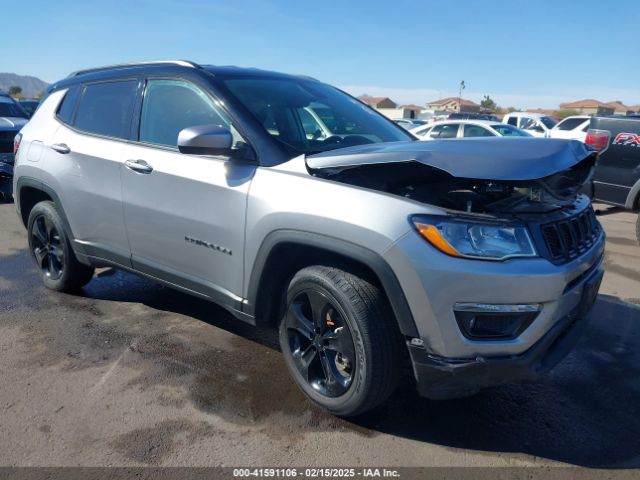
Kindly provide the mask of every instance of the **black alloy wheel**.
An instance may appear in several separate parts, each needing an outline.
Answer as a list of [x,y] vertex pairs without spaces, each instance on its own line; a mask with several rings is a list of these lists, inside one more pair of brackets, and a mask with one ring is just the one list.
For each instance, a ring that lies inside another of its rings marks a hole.
[[65,263],[64,252],[61,237],[55,225],[44,215],[38,215],[34,220],[31,229],[31,244],[34,257],[43,274],[52,280],[56,280],[62,277]]
[[289,305],[285,320],[289,348],[296,367],[309,386],[322,395],[328,397],[338,397],[344,395],[351,386],[357,366],[354,343],[350,329],[339,310],[324,293],[316,289],[307,289],[297,295]]

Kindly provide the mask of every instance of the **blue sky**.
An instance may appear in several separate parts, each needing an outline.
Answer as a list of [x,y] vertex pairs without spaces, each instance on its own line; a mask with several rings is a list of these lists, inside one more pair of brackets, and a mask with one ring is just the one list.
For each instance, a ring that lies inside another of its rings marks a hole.
[[460,79],[468,84],[464,96],[478,101],[484,93],[492,96],[501,106],[530,107],[556,107],[560,101],[595,98],[605,101],[617,100],[640,105],[640,63],[637,59],[640,28],[640,11],[637,0],[602,1],[534,0],[422,0],[366,1],[218,0],[64,1],[28,0],[20,3],[20,12],[12,22],[3,22],[3,39],[11,39],[15,48],[4,49],[0,61],[0,71],[34,75],[50,83],[79,68],[111,63],[181,57],[203,63],[249,66],[310,75],[348,90],[354,94],[386,95],[401,103],[419,103],[456,94]]

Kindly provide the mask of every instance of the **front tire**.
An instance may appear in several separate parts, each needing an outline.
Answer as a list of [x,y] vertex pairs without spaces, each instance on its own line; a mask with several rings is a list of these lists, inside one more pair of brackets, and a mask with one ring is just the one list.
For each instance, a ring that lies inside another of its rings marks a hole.
[[76,258],[64,228],[64,224],[52,201],[42,201],[35,205],[29,215],[27,227],[30,252],[39,270],[42,280],[46,287],[57,291],[70,292],[79,289],[90,281],[94,272],[94,268],[81,264]]
[[402,340],[385,297],[377,287],[360,277],[336,268],[325,266],[312,266],[300,270],[290,282],[287,293],[287,308],[279,329],[280,345],[289,371],[300,388],[315,403],[339,416],[354,416],[375,408],[389,397],[395,389],[400,373]]

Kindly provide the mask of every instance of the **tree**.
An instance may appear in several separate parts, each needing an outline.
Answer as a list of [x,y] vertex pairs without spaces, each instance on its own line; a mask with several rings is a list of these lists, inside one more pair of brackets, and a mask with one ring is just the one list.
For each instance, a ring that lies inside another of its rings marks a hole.
[[43,91],[42,89],[36,96],[35,98],[38,99],[42,99],[44,97],[45,93],[44,89]]
[[554,111],[555,116],[561,119],[571,116],[579,115],[579,113],[577,110],[569,109],[562,109],[555,112]]
[[508,113],[510,113],[518,111],[518,109],[514,107],[508,107],[507,110]]
[[489,97],[491,96],[487,95],[484,95],[483,99],[480,103],[480,104],[482,108],[488,110],[495,111],[499,108],[498,107],[494,100]]
[[9,95],[13,96],[11,97],[20,98],[22,95],[22,88],[14,85],[15,86],[10,86],[9,91]]

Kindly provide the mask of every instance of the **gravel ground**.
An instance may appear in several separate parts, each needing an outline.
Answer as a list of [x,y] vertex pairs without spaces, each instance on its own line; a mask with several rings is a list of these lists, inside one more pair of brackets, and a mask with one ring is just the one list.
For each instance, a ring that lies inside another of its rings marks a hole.
[[80,295],[57,294],[42,287],[26,249],[26,234],[10,204],[0,206],[0,465],[11,466],[219,466],[319,466],[544,466],[562,464],[605,468],[640,467],[640,248],[634,240],[635,215],[603,208],[601,219],[608,234],[605,280],[589,328],[575,350],[548,376],[539,381],[489,389],[471,398],[440,403],[419,399],[411,388],[404,388],[378,410],[354,421],[340,420],[310,405],[289,379],[273,333],[236,322],[218,307],[120,271],[103,268]]

